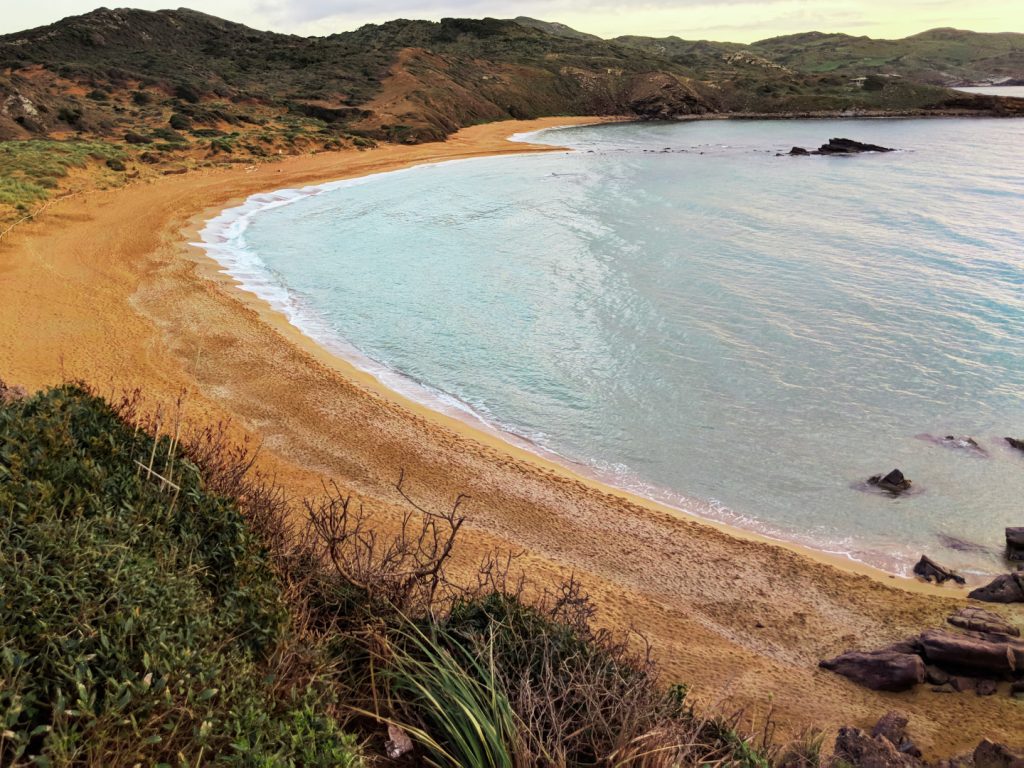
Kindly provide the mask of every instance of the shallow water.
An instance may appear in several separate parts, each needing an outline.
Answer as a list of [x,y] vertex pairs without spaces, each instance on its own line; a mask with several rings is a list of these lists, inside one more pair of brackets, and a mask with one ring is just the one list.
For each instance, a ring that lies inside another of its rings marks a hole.
[[[614,483],[696,512],[903,572],[923,553],[974,572],[998,571],[1003,526],[1024,524],[1024,456],[1003,444],[1003,435],[1024,436],[1024,223],[1023,122],[992,119],[934,120],[722,121],[671,124],[623,124],[565,129],[532,138],[578,151],[456,162],[259,198],[211,223],[204,237],[233,274],[285,312],[306,333],[373,370],[387,383],[442,408],[473,414]],[[841,157],[776,157],[794,145],[815,147],[835,135],[901,148],[897,153]],[[915,494],[895,499],[860,487],[866,476],[895,467],[914,479]],[[921,439],[923,435],[973,435],[986,451],[982,455]],[[955,550],[948,536],[968,544]]]
[[1024,86],[966,86],[955,89],[966,92],[1020,98],[1024,98]]

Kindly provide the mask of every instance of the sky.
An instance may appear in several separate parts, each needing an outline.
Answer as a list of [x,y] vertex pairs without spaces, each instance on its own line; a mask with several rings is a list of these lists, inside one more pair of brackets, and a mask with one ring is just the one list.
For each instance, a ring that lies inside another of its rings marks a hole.
[[[509,18],[522,15],[565,23],[580,30],[608,38],[621,35],[678,36],[688,39],[750,42],[772,36],[812,30],[892,38],[901,37],[936,27],[954,27],[985,32],[1024,32],[1024,0],[778,0],[647,0],[639,3],[620,0],[124,0],[107,3],[153,10],[181,5],[261,29],[305,35],[320,35],[354,29],[366,23],[378,23],[396,18],[438,19],[448,16]],[[63,17],[84,13],[102,4],[105,0],[0,0],[0,33],[14,32],[51,23]]]

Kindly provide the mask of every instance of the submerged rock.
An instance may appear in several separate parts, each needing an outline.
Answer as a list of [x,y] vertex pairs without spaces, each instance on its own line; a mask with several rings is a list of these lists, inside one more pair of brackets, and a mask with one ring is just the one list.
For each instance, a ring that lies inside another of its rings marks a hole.
[[997,577],[987,585],[978,588],[969,593],[968,597],[977,600],[996,603],[1019,603],[1024,602],[1024,572],[1016,572]]
[[957,573],[937,563],[926,556],[922,555],[918,563],[913,567],[913,573],[926,581],[941,584],[949,580],[952,580],[961,585],[966,583],[964,578]]
[[898,495],[910,489],[912,481],[908,478],[898,469],[894,469],[886,475],[875,475],[869,478],[867,482],[871,485],[875,486],[892,494]]
[[942,533],[937,533],[936,537],[941,544],[946,548],[961,552],[966,552],[984,554],[993,554],[996,550],[993,548],[957,537]]
[[950,624],[965,630],[1016,637],[1020,636],[1020,629],[1012,625],[1000,615],[979,607],[971,606],[961,609],[946,619]]
[[1004,440],[1012,447],[1020,451],[1024,451],[1024,440],[1012,438],[1013,437],[1005,437]]
[[923,682],[926,676],[925,665],[921,657],[915,654],[903,653],[882,650],[871,652],[848,652],[829,660],[820,661],[819,666],[848,678],[854,682],[874,690],[889,691],[906,691]]

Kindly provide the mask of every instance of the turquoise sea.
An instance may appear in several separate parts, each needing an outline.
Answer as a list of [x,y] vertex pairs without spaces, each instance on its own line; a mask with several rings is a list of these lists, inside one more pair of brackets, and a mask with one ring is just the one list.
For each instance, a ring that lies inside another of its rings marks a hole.
[[[260,195],[210,222],[203,236],[209,250],[243,285],[285,313],[305,333],[411,396],[497,431],[586,473],[686,510],[905,573],[922,553],[974,574],[999,571],[1003,527],[1024,524],[1024,454],[1006,446],[1003,435],[1024,436],[1024,122],[994,119],[734,121],[607,125],[543,132],[529,140],[572,149],[553,153],[452,162],[315,187]],[[851,157],[779,157],[793,145],[815,148],[835,136],[898,147],[899,152]],[[895,499],[863,486],[864,478],[896,467],[913,479],[915,493]],[[947,435],[974,437],[982,450],[932,440]]]

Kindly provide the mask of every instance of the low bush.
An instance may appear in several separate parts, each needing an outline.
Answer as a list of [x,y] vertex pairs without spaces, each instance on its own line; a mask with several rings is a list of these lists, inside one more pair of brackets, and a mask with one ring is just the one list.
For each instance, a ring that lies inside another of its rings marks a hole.
[[352,738],[343,734],[329,709],[323,684],[315,680],[283,688],[270,682],[279,671],[274,657],[289,640],[289,615],[281,590],[256,539],[231,500],[209,493],[196,466],[176,456],[176,441],[130,429],[105,403],[76,387],[63,387],[0,408],[0,759],[0,764],[128,766],[137,764],[308,765],[357,765],[359,756]]
[[59,141],[41,139],[22,141],[0,142],[0,206],[21,207],[44,200],[49,196],[51,190],[59,186],[59,180],[66,177],[71,168],[82,168],[90,163],[124,158],[124,150],[115,145],[97,141]]

